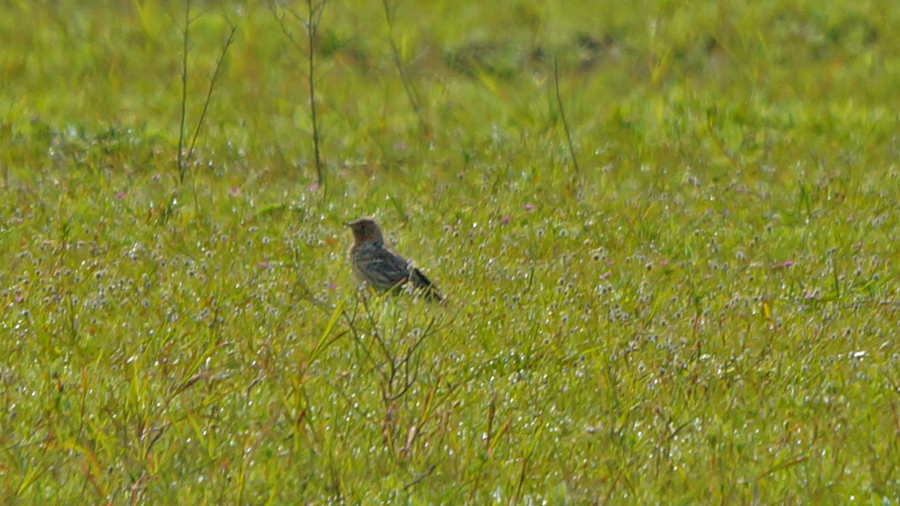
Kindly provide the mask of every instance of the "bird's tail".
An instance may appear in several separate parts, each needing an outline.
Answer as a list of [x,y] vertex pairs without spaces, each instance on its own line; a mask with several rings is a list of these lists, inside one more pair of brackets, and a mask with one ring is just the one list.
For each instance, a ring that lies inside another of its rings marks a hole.
[[440,302],[444,299],[433,283],[417,268],[412,268],[410,272],[409,278],[416,293],[420,295],[430,302]]

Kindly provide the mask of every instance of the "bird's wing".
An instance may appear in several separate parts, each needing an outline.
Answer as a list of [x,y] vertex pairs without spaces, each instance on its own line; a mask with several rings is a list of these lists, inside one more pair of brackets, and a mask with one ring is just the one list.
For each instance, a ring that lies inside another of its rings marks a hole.
[[377,285],[385,289],[405,282],[409,276],[409,272],[408,261],[401,256],[382,247],[374,247],[372,248],[367,248],[360,253],[359,260],[365,265],[364,269],[368,277]]

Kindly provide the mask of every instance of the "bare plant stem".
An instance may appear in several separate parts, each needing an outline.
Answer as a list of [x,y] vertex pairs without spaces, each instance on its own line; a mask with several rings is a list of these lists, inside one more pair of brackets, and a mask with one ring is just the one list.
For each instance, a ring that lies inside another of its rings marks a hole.
[[555,95],[561,119],[562,120],[566,136],[570,155],[576,174],[580,173],[580,169],[576,155],[571,133],[571,130],[566,117],[560,92],[559,81],[559,74],[558,59],[554,56],[554,73]]
[[220,74],[223,61],[231,44],[233,43],[236,27],[231,26],[229,34],[223,45],[222,50],[216,64],[213,75],[210,81],[203,107],[188,151],[187,158],[189,161],[193,154],[195,146],[210,104],[215,84]]
[[201,113],[191,139],[190,145],[185,154],[187,107],[188,60],[190,27],[192,21],[190,17],[191,0],[186,0],[185,4],[182,53],[182,67],[181,82],[182,86],[177,163],[179,175],[179,183],[183,184],[188,172],[188,166],[192,158],[196,144],[209,108],[216,83],[219,77],[224,59],[234,39],[236,27],[232,25],[216,64],[213,76],[210,81]]
[[389,41],[391,48],[394,61],[399,73],[405,92],[412,107],[418,119],[420,127],[426,134],[430,131],[424,119],[418,102],[415,97],[406,74],[405,68],[402,62],[399,49],[394,39],[394,34],[393,19],[389,4],[389,0],[382,0],[384,10],[389,32]]
[[[314,164],[318,185],[323,188],[326,183],[326,177],[321,152],[321,142],[322,138],[316,96],[316,66],[315,51],[319,25],[328,0],[306,0],[307,13],[305,17],[293,10],[279,5],[275,1],[269,0],[270,8],[282,32],[299,52],[306,54],[307,79],[309,92],[308,98],[312,125],[312,135],[314,155]],[[278,13],[279,7],[305,27],[307,36],[305,47],[295,37],[285,22],[285,16]]]
[[184,147],[186,116],[187,91],[188,71],[188,52],[189,40],[190,12],[191,0],[186,0],[185,5],[183,35],[182,62],[182,89],[180,119],[177,159],[177,164],[179,175],[179,183],[183,183],[186,175],[186,161],[184,158]]
[[324,10],[325,2],[315,5],[313,0],[307,0],[308,17],[307,24],[308,46],[308,70],[309,100],[313,133],[314,161],[317,178],[317,182],[320,187],[324,187],[325,183],[325,176],[322,166],[320,150],[320,136],[317,111],[316,100],[315,59],[315,46],[318,27],[318,23],[321,18],[321,11]]

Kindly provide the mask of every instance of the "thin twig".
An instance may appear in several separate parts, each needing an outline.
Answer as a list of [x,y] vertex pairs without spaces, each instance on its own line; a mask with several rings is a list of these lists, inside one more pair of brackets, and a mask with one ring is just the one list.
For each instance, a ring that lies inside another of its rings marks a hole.
[[419,105],[414,95],[407,76],[401,59],[399,50],[394,39],[394,34],[393,21],[389,5],[389,0],[382,0],[382,2],[389,31],[388,37],[392,52],[392,54],[408,99],[418,119],[421,130],[427,134],[429,130],[428,126],[424,119]]
[[318,29],[328,0],[323,0],[316,4],[314,0],[306,0],[307,12],[306,18],[290,8],[281,6],[281,11],[288,14],[305,27],[307,36],[306,47],[301,44],[287,27],[284,14],[279,15],[279,5],[270,0],[270,8],[282,32],[299,52],[306,52],[307,79],[309,91],[308,97],[312,126],[312,135],[314,155],[314,163],[318,185],[323,189],[326,183],[326,176],[322,160],[321,147],[321,135],[316,96],[316,67],[315,52]]
[[[321,18],[321,13],[324,9],[326,1],[324,1],[317,6],[313,6],[313,0],[307,0],[308,13],[309,17],[307,23],[308,45],[308,72],[309,96],[313,134],[314,158],[317,177],[317,182],[320,187],[324,187],[325,183],[324,175],[322,167],[320,151],[320,140],[316,100],[315,75],[315,41],[318,27],[318,23]],[[319,15],[316,17],[317,9]]]
[[436,468],[436,465],[432,464],[425,472],[419,474],[413,481],[409,482],[404,485],[404,489],[408,489],[413,486],[417,484],[426,478],[431,475]]
[[554,55],[554,73],[555,93],[560,116],[562,120],[568,144],[570,154],[576,174],[580,173],[580,169],[576,155],[570,128],[565,114],[559,86],[559,76],[558,59]]
[[[184,183],[202,126],[208,111],[215,85],[220,75],[224,59],[234,39],[236,28],[229,20],[231,30],[223,46],[215,67],[213,76],[210,81],[201,113],[191,139],[190,145],[185,154],[185,147],[187,112],[188,78],[188,61],[190,26],[192,22],[190,16],[191,0],[186,0],[185,4],[182,53],[182,67],[181,80],[182,88],[177,163],[179,174],[179,183]],[[196,193],[194,193],[195,205],[197,204]]]
[[188,55],[189,37],[190,15],[190,10],[191,0],[185,0],[185,6],[183,36],[182,75],[182,90],[179,135],[177,159],[177,163],[179,174],[179,182],[183,184],[186,171],[183,149],[184,145],[186,114],[187,91],[188,71]]
[[188,152],[187,159],[190,160],[193,154],[196,143],[211,100],[214,87],[221,70],[222,63],[233,40],[237,28],[231,25],[231,30],[223,46],[215,67],[214,73],[210,81],[203,107]]

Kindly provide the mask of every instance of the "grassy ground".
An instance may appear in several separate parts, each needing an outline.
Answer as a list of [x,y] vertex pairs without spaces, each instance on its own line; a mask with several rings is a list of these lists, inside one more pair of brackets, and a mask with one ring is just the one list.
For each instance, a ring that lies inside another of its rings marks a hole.
[[[892,1],[628,2],[399,2],[390,0],[392,30],[381,2],[337,2],[326,6],[316,42],[318,121],[325,180],[318,183],[312,149],[305,30],[300,20],[263,2],[196,3],[188,47],[187,127],[192,133],[231,23],[237,30],[220,71],[194,153],[181,180],[176,162],[182,92],[183,4],[154,0],[5,2],[0,8],[0,305],[0,494],[3,504],[384,504],[900,504],[900,355],[897,344],[898,111],[900,107],[900,11]],[[401,297],[383,300],[357,293],[345,256],[350,237],[340,223],[362,215],[378,216],[396,247],[416,261],[450,299],[443,307]],[[572,135],[577,167],[567,144],[560,102]],[[398,59],[419,114],[403,87]]]

